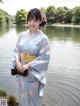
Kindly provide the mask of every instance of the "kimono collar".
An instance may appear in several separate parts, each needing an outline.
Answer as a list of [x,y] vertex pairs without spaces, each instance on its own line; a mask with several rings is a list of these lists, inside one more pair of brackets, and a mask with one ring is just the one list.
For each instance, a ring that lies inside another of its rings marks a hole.
[[42,31],[38,29],[38,31],[36,32],[31,32],[31,30],[29,30],[29,34],[32,35],[39,35],[44,33]]

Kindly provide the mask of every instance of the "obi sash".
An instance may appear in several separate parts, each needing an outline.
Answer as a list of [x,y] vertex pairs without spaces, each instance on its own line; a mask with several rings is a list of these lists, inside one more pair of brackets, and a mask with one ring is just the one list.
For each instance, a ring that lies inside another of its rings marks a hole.
[[30,62],[36,58],[36,57],[37,56],[33,55],[26,54],[22,52],[20,54],[20,60],[25,63],[29,63]]

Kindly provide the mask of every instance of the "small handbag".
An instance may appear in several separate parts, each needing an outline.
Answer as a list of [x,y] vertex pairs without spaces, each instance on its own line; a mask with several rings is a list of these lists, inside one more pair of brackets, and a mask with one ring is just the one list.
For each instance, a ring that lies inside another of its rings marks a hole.
[[14,76],[18,74],[18,75],[27,76],[28,74],[28,70],[27,68],[24,72],[20,72],[15,68],[16,69],[11,69],[11,75]]

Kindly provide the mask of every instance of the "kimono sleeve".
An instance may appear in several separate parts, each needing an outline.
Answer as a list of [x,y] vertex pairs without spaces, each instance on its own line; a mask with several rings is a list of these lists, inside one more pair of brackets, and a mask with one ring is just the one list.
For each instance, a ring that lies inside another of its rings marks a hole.
[[20,42],[21,35],[20,35],[17,41],[15,49],[13,51],[11,61],[11,69],[15,69],[16,65],[16,59],[18,59],[19,49],[19,40]]
[[[35,78],[39,80],[40,84],[40,94],[43,87],[46,83],[46,73],[47,71],[50,58],[50,51],[49,42],[48,38],[45,38],[41,40],[43,41],[40,42],[40,47],[39,51],[38,56],[35,60],[30,63],[29,65],[31,69],[32,74]],[[41,93],[40,95],[42,95]]]
[[29,64],[31,71],[32,75],[40,82],[39,91],[39,96],[43,96],[43,90],[46,83],[46,71],[47,71],[50,58],[50,51],[49,42],[48,38],[44,38],[44,40],[43,38],[40,44],[40,49],[39,50],[38,57],[36,59],[29,63]]

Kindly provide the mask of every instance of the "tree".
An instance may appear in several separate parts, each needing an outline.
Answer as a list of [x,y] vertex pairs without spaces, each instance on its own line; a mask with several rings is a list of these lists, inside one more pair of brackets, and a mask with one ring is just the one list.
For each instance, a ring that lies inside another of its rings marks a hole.
[[6,25],[4,26],[9,25],[11,24],[11,16],[6,12],[1,9],[0,10],[0,26]]
[[80,6],[77,7],[76,6],[73,10],[73,13],[74,15],[72,19],[72,22],[75,24],[80,24]]
[[64,23],[64,20],[66,15],[66,11],[65,7],[58,7],[57,10],[57,21],[63,23]]
[[0,26],[6,25],[5,18],[5,17],[1,11],[0,12]]
[[22,9],[16,13],[16,17],[15,18],[17,26],[18,25],[22,25],[26,23],[27,12],[23,9]]
[[46,14],[48,23],[52,23],[51,24],[56,22],[56,18],[57,12],[54,6],[49,6],[46,10]]
[[64,21],[66,23],[72,23],[73,11],[71,9],[67,9],[69,10],[66,10]]

